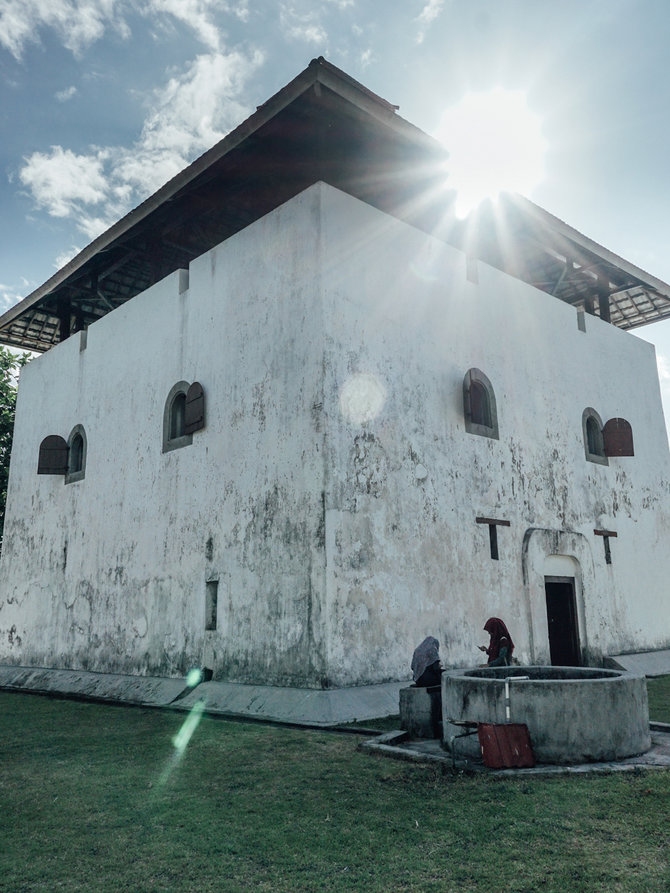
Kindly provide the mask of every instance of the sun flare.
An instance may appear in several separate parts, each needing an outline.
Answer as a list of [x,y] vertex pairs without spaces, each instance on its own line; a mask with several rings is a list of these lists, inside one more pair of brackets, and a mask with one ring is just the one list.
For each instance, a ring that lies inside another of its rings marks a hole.
[[447,166],[450,185],[457,190],[456,209],[459,216],[465,216],[486,198],[495,200],[502,191],[518,192],[530,198],[530,193],[543,179],[546,142],[542,133],[542,121],[528,106],[526,94],[521,91],[511,91],[499,87],[487,92],[468,92],[457,104],[444,112],[436,135],[449,151]]

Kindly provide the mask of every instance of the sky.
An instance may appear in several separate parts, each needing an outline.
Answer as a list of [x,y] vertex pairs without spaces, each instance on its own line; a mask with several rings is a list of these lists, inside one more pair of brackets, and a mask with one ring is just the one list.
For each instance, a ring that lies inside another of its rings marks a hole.
[[[320,54],[399,108],[399,115],[444,141],[453,158],[473,156],[475,126],[462,111],[474,108],[492,121],[502,117],[506,133],[479,131],[478,144],[493,147],[497,159],[514,156],[521,181],[507,183],[586,235],[663,280],[670,281],[670,67],[667,63],[670,11],[667,0],[350,0],[0,0],[0,312],[31,292],[90,241],[231,130]],[[656,345],[666,418],[670,422],[670,320],[634,331]],[[506,150],[503,138],[513,132],[518,144]]]

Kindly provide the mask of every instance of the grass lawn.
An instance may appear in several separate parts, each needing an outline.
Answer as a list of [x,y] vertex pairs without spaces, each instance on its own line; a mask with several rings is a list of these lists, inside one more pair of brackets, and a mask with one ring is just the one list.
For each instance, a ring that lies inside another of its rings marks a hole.
[[647,680],[650,719],[659,722],[670,723],[670,676],[651,678]]
[[203,718],[181,754],[172,742],[185,719],[184,714],[56,700],[22,694],[0,693],[0,889],[4,891],[146,891],[459,891],[665,891],[669,890],[670,772],[652,772],[601,777],[505,780],[444,774],[438,770],[367,755],[355,749],[360,736]]

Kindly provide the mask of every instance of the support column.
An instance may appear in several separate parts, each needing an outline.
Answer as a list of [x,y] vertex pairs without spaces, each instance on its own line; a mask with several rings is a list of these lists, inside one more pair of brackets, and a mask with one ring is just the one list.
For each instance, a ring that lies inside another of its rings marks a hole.
[[67,339],[71,333],[71,303],[69,299],[63,299],[58,302],[57,314],[59,321],[59,341],[61,342]]
[[598,278],[598,285],[599,314],[601,319],[606,322],[611,322],[610,299],[608,283]]

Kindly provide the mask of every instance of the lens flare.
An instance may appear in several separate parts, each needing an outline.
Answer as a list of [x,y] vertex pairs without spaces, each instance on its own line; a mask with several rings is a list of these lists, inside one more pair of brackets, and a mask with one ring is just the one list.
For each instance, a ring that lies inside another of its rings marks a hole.
[[352,376],[346,381],[341,389],[339,403],[341,413],[346,420],[354,424],[360,424],[374,420],[382,410],[386,401],[386,391],[383,385],[375,375],[370,373],[359,373]]
[[179,730],[172,740],[173,745],[180,756],[183,754],[200,722],[205,708],[205,704],[204,700],[199,700],[193,707]]
[[540,118],[529,108],[526,95],[523,91],[511,91],[498,87],[487,92],[470,92],[464,95],[458,104],[444,111],[436,135],[449,151],[449,159],[447,163],[448,183],[457,190],[456,211],[459,216],[465,216],[486,198],[495,200],[502,191],[522,193],[528,197],[544,176],[544,160],[547,147]]
[[203,697],[192,707],[177,733],[173,736],[172,741],[174,749],[171,753],[159,776],[155,789],[156,796],[167,785],[174,771],[178,768],[188,745],[202,718],[206,705],[206,701]]
[[196,686],[203,680],[203,674],[201,669],[197,668],[192,668],[188,673],[186,679],[186,684],[190,689]]

